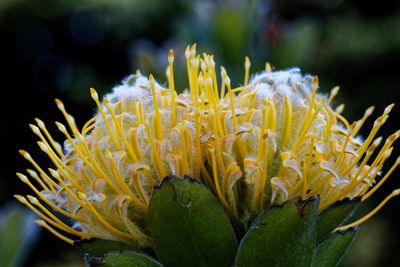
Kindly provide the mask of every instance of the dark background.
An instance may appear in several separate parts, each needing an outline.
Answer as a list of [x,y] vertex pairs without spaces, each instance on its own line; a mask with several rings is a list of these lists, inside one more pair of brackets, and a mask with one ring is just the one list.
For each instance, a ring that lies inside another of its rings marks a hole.
[[[89,95],[89,87],[95,87],[101,95],[127,75],[140,68],[145,75],[152,73],[164,83],[168,49],[173,48],[177,57],[176,70],[178,88],[183,89],[186,83],[186,77],[183,53],[187,44],[197,43],[200,51],[214,53],[218,65],[223,64],[237,86],[241,81],[243,76],[243,59],[247,55],[252,59],[252,72],[261,71],[266,60],[279,69],[298,65],[304,72],[319,75],[322,92],[327,93],[334,85],[341,85],[341,91],[335,102],[347,104],[343,115],[351,121],[357,120],[370,105],[376,105],[375,118],[391,103],[400,104],[400,1],[392,0],[371,1],[313,0],[250,1],[120,0],[77,0],[65,1],[35,0],[0,0],[0,52],[1,128],[0,132],[2,155],[0,174],[0,207],[4,213],[20,209],[21,205],[15,204],[11,195],[31,192],[15,177],[15,172],[22,171],[29,166],[18,153],[18,149],[26,149],[44,166],[50,166],[36,145],[36,139],[28,127],[35,117],[40,117],[61,141],[53,122],[63,119],[54,102],[54,98],[61,98],[80,126],[94,113],[94,104]],[[364,224],[343,266],[400,266],[400,215],[399,211],[400,199],[395,199],[371,220]],[[40,231],[19,254],[26,256],[19,266],[83,266],[80,253],[44,231]],[[367,204],[365,211],[374,207],[394,189],[400,187],[400,174],[397,170],[388,181]],[[396,105],[387,123],[379,133],[385,137],[399,129],[400,111]],[[397,144],[385,169],[389,168],[400,153]],[[371,119],[362,132],[365,137],[372,124]],[[0,236],[0,246],[5,244],[5,239]],[[36,227],[29,230],[36,232]]]

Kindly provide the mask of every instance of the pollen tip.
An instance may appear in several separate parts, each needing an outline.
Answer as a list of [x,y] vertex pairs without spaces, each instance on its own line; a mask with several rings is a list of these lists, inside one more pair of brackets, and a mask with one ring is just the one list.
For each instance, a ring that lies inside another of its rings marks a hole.
[[21,149],[20,151],[19,149],[19,152],[25,159],[30,160],[31,158],[30,154],[26,151]]
[[38,199],[36,197],[29,195],[27,197],[30,202],[35,205],[38,205],[39,203]]
[[248,68],[251,66],[251,62],[248,56],[246,56],[245,59],[245,67]]
[[394,196],[396,196],[400,195],[400,188],[397,189],[392,192],[393,197]]
[[45,152],[49,151],[48,150],[47,146],[43,143],[43,142],[39,141],[37,143],[41,150]]
[[95,100],[98,100],[98,94],[94,88],[90,88],[91,97]]
[[174,53],[173,49],[170,49],[168,53],[168,62],[171,63],[174,61]]
[[41,220],[35,220],[34,222],[38,225],[42,227],[45,227],[47,225],[45,221]]
[[33,132],[37,135],[41,133],[40,132],[39,127],[35,126],[37,125],[29,124],[29,126]]
[[64,110],[64,105],[62,101],[60,99],[56,98],[55,101],[56,104],[58,108],[62,110],[63,108]]
[[87,198],[86,194],[82,192],[78,192],[78,197],[82,200],[87,200]]
[[185,50],[185,58],[188,59],[190,58],[190,46],[188,45]]
[[390,113],[393,108],[395,104],[393,103],[389,105],[385,108],[384,113],[385,114],[386,114]]
[[14,196],[17,200],[23,204],[27,203],[27,201],[25,197],[21,195],[15,194]]
[[60,131],[64,133],[67,132],[66,128],[63,124],[59,122],[55,122],[56,125]]
[[39,127],[42,128],[45,126],[43,121],[38,118],[35,118],[35,120]]
[[29,181],[27,177],[27,176],[24,175],[20,173],[16,173],[16,174],[21,181],[25,183],[28,183]]

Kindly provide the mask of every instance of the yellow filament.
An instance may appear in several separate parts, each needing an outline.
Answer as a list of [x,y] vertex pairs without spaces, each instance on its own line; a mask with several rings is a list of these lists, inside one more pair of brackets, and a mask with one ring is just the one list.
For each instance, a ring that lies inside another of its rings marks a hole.
[[209,148],[208,150],[210,154],[211,158],[212,168],[214,182],[218,197],[227,210],[229,210],[229,206],[226,201],[221,191],[220,184],[218,176],[216,158],[215,160],[214,148]]
[[97,106],[99,112],[107,129],[109,133],[111,138],[116,146],[118,150],[122,150],[121,146],[112,129],[109,123],[105,113],[99,100],[98,95],[95,89],[91,87],[90,92],[91,90],[91,95]]
[[229,77],[227,75],[225,78],[225,82],[228,89],[228,93],[230,101],[230,105],[232,114],[232,117],[234,129],[235,133],[238,129],[238,121],[237,121],[234,103],[234,96],[231,88],[230,81]]
[[289,141],[290,141],[291,128],[292,122],[292,106],[290,98],[287,96],[285,96],[284,105],[284,109],[283,128],[283,139],[282,144],[285,148],[287,146]]
[[32,184],[26,176],[20,173],[17,173],[18,178],[19,177],[21,181],[28,185],[37,196],[52,208],[58,212],[59,212],[65,216],[73,219],[77,219],[75,216],[68,212],[55,205],[54,203],[49,200]]
[[169,52],[168,56],[169,68],[170,91],[171,97],[171,127],[174,127],[176,124],[176,100],[175,102],[176,94],[174,82],[173,61],[174,63],[174,53],[172,49]]
[[128,152],[128,154],[132,159],[135,163],[138,163],[139,161],[137,156],[135,152],[132,148],[125,136],[123,129],[122,123],[123,122],[119,123],[115,115],[115,113],[111,106],[109,104],[107,99],[104,99],[104,104],[106,107],[111,116],[113,122],[117,130],[118,135],[123,141]]
[[48,217],[47,217],[42,213],[39,211],[28,202],[24,203],[22,203],[26,205],[40,217],[49,223],[63,231],[85,238],[89,238],[92,236],[90,235],[76,230],[67,225],[55,216],[46,208],[35,198],[29,195],[27,197],[31,203],[39,207]]
[[130,238],[130,235],[125,232],[123,232],[119,230],[114,227],[109,223],[100,215],[92,204],[87,198],[85,194],[81,192],[78,193],[78,194],[80,198],[84,201],[87,207],[86,208],[91,211],[91,212],[99,221],[102,224],[111,232],[118,236],[125,238]]
[[398,166],[400,163],[400,157],[399,157],[390,169],[380,181],[366,194],[362,197],[362,201],[364,201],[368,199],[372,194],[379,189],[382,185],[394,171]]
[[110,151],[106,151],[106,155],[109,161],[109,165],[112,172],[118,183],[121,187],[124,193],[125,193],[130,196],[133,201],[138,207],[144,211],[146,210],[146,207],[133,193],[129,187],[126,183],[113,159],[112,155]]
[[381,202],[376,208],[360,219],[350,224],[343,226],[339,227],[334,230],[335,232],[340,231],[342,232],[345,231],[350,228],[360,225],[369,219],[377,213],[388,201],[394,197],[399,195],[400,193],[400,189],[396,189]]
[[152,149],[153,160],[159,177],[159,181],[161,182],[163,178],[167,177],[166,176],[166,173],[164,169],[163,163],[161,159],[160,151],[159,151],[158,147],[156,147],[155,141],[152,136],[148,121],[147,122],[146,120],[145,125],[148,135],[148,137],[150,141]]
[[36,118],[35,120],[38,126],[45,134],[45,135],[56,151],[59,156],[62,157],[64,156],[64,153],[62,151],[61,145],[55,141],[54,140],[48,131],[45,125],[40,119]]
[[43,178],[45,178],[52,190],[56,189],[54,188],[59,188],[59,186],[54,182],[32,158],[29,153],[23,150],[19,150],[19,153],[27,160],[31,163],[40,174]]
[[152,119],[153,127],[155,135],[155,136],[158,140],[162,140],[163,138],[163,130],[161,118],[161,114],[159,109],[156,91],[155,84],[154,76],[150,75],[149,78],[151,88],[153,99],[154,111],[154,115]]
[[45,221],[41,220],[35,220],[35,223],[42,227],[43,227],[53,234],[54,235],[60,239],[71,245],[75,242],[71,239],[65,236],[58,232],[48,225]]
[[245,64],[244,62],[245,69],[244,86],[247,86],[249,81],[250,70],[251,64],[250,60],[246,55],[245,60]]

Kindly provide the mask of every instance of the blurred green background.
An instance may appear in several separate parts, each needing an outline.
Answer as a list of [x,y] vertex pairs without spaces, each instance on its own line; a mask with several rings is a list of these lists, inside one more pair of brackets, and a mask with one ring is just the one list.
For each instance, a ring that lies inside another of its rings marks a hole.
[[[164,84],[168,49],[174,48],[177,60],[175,66],[178,88],[185,88],[186,80],[183,52],[187,44],[197,43],[200,51],[214,52],[217,63],[224,65],[236,86],[241,82],[243,75],[243,59],[247,55],[252,59],[252,72],[262,71],[266,60],[278,69],[297,66],[307,73],[319,74],[322,92],[327,93],[334,85],[340,85],[342,89],[336,103],[346,103],[344,114],[350,121],[358,119],[369,105],[376,105],[376,115],[391,103],[400,104],[400,1],[394,0],[369,1],[317,0],[244,1],[126,0],[52,0],[0,0],[0,81],[2,96],[2,109],[0,137],[3,151],[0,172],[0,266],[83,266],[81,253],[31,224],[33,216],[12,199],[12,194],[30,192],[15,176],[15,172],[23,170],[29,166],[17,152],[21,148],[28,150],[44,166],[51,166],[36,146],[36,140],[28,126],[36,116],[51,125],[53,121],[62,119],[54,103],[56,97],[63,100],[80,125],[93,115],[94,107],[89,95],[89,88],[94,87],[101,93],[107,92],[124,77],[140,68],[144,74],[155,74]],[[343,266],[400,266],[400,199],[395,199],[371,220],[364,224]],[[396,171],[385,185],[367,204],[362,213],[375,206],[393,189],[400,186],[400,172]],[[387,136],[399,128],[400,112],[397,106],[380,135]],[[392,153],[392,163],[400,153],[398,144]],[[372,123],[368,123],[362,133],[366,134]],[[53,127],[55,136],[61,138]]]

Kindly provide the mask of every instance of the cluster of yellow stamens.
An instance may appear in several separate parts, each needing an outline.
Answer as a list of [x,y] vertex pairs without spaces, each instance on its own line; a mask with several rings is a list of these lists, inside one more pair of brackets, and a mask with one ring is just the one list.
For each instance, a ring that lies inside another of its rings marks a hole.
[[[172,174],[179,176],[189,175],[199,180],[215,195],[231,218],[246,224],[271,204],[279,204],[295,196],[307,197],[319,195],[321,199],[321,210],[341,199],[361,196],[365,201],[381,186],[400,163],[399,158],[377,184],[373,185],[393,149],[392,145],[400,135],[398,131],[385,140],[381,147],[382,137],[376,137],[378,130],[386,121],[393,105],[388,106],[376,120],[369,135],[362,141],[357,134],[374,109],[369,107],[361,119],[351,124],[341,114],[343,106],[333,109],[331,103],[339,88],[334,88],[328,98],[319,94],[317,77],[303,76],[298,69],[272,71],[268,62],[264,71],[250,79],[250,60],[246,57],[244,81],[242,86],[233,89],[225,68],[221,67],[219,80],[212,54],[196,55],[196,46],[187,48],[185,53],[189,84],[188,90],[178,94],[175,88],[173,68],[174,54],[169,51],[167,72],[168,84],[165,88],[157,83],[151,75],[147,78],[138,74],[130,76],[101,101],[95,90],[91,89],[92,97],[97,105],[98,113],[79,129],[61,101],[55,100],[70,129],[57,121],[57,128],[67,137],[63,149],[52,137],[43,122],[37,119],[37,125],[30,126],[39,139],[38,145],[52,160],[55,169],[43,170],[26,151],[19,151],[33,166],[35,170],[27,169],[30,178],[20,173],[16,175],[31,188],[38,197],[16,195],[17,199],[30,208],[43,220],[37,222],[70,244],[73,240],[54,229],[83,238],[98,237],[151,247],[151,236],[146,221],[149,202],[154,186],[159,185],[166,176]],[[72,224],[62,221],[54,212],[72,219]],[[400,193],[396,189],[385,201]]]

